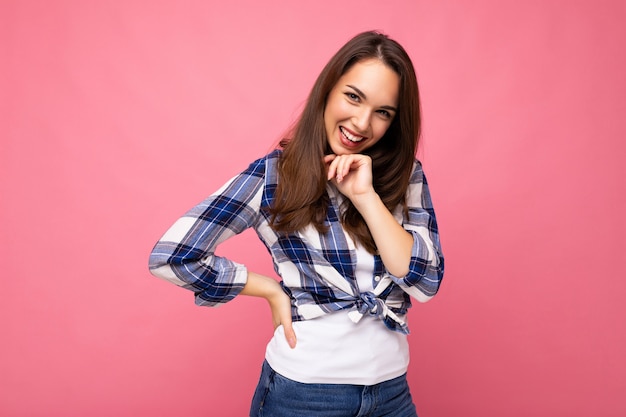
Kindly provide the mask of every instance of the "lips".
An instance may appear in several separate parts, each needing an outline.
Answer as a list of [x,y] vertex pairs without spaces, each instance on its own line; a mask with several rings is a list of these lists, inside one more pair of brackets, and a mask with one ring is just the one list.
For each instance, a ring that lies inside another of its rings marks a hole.
[[363,136],[358,135],[348,130],[342,126],[340,126],[339,129],[341,133],[342,139],[344,138],[353,143],[358,143],[365,139],[365,137]]

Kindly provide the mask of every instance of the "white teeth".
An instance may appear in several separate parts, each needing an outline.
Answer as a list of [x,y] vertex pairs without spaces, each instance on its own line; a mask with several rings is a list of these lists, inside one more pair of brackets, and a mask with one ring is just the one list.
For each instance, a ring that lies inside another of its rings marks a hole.
[[365,138],[360,136],[355,136],[353,135],[349,132],[344,129],[345,128],[340,127],[341,132],[343,133],[346,138],[353,142],[359,142],[363,140]]

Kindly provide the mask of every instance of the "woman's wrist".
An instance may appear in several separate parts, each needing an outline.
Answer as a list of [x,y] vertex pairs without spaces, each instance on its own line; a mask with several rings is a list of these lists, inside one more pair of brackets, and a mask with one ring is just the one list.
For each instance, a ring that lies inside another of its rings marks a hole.
[[248,272],[248,279],[241,293],[243,295],[259,297],[263,298],[269,301],[280,295],[283,291],[279,283],[275,279],[249,271]]
[[351,200],[352,203],[359,212],[365,218],[371,212],[379,209],[382,204],[384,208],[384,205],[380,197],[372,187],[372,190],[366,193],[359,194],[354,196]]

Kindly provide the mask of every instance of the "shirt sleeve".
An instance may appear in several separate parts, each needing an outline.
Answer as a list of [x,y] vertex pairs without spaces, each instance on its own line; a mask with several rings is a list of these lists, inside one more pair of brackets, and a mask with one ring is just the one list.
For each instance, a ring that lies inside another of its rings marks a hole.
[[172,225],[154,247],[149,257],[149,269],[152,274],[187,289],[194,291],[197,305],[217,306],[233,299],[243,288],[247,280],[247,270],[245,266],[214,254],[216,248],[220,243],[254,225],[259,217],[265,172],[265,159],[260,159],[251,164],[245,171],[231,179],[217,191],[185,214]]
[[409,273],[403,277],[397,277],[391,276],[392,280],[406,292],[420,302],[425,302],[431,299],[437,292],[443,277],[444,267],[444,259],[441,248],[438,227],[426,179],[420,162],[416,160],[407,195],[408,216],[404,216],[403,227],[413,235],[413,243],[411,259],[409,267]]

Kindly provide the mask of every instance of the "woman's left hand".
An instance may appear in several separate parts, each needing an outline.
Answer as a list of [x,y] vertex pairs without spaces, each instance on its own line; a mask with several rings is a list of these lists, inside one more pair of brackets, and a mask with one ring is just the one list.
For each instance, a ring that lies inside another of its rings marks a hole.
[[354,203],[357,198],[374,192],[372,181],[372,161],[369,156],[361,154],[356,154],[338,155],[332,154],[324,156],[324,161],[327,166],[327,179],[335,184],[339,191]]

